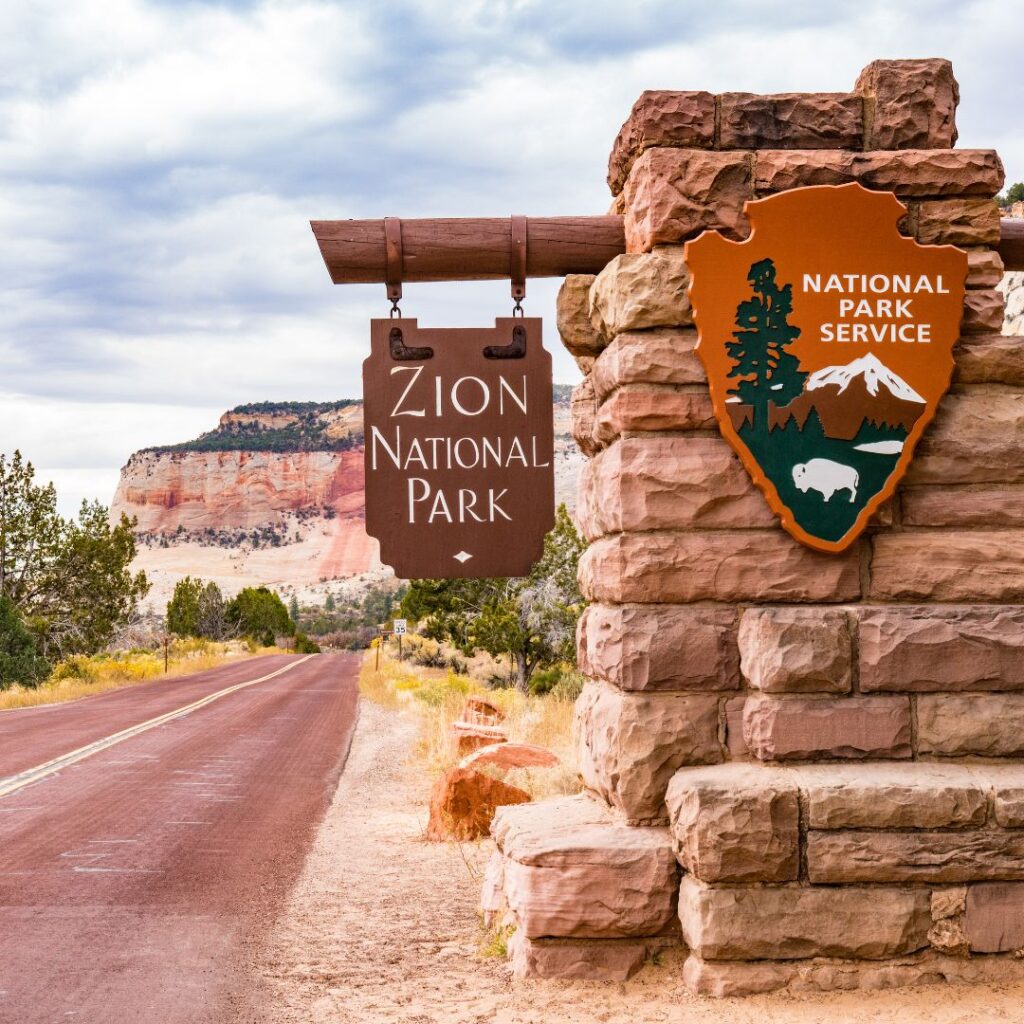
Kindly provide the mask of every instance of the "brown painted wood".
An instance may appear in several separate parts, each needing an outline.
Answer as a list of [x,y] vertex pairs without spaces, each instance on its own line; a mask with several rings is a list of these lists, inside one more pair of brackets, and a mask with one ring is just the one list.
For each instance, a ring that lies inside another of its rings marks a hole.
[[998,249],[1006,271],[1024,271],[1024,219],[1013,219],[1003,218],[1001,222],[1001,238]]
[[543,552],[544,537],[554,524],[554,475],[551,355],[543,349],[541,318],[498,317],[493,328],[420,328],[415,318],[373,319],[370,323],[370,354],[363,364],[365,499],[365,530],[380,542],[380,558],[401,578],[477,578],[526,576]]
[[[405,282],[509,278],[510,271],[511,218],[450,218],[402,220]],[[573,273],[599,273],[609,261],[626,250],[622,216],[529,218],[527,277],[558,277]],[[384,283],[386,276],[386,246],[383,220],[312,221],[310,222],[333,283]],[[1024,271],[1024,219],[1002,219],[999,251],[1007,271]]]
[[[405,282],[510,278],[511,263],[511,218],[450,218],[442,219],[402,219],[403,278]],[[620,216],[587,217],[529,217],[527,231],[527,277],[560,277],[573,273],[597,273],[617,255],[625,251],[623,220]],[[386,252],[383,220],[313,221],[311,225],[333,283],[380,283],[385,281]]]

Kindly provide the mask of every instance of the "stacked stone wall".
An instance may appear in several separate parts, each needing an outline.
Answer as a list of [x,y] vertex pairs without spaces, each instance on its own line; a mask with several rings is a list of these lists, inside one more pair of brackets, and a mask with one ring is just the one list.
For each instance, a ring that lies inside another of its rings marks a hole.
[[[587,796],[499,813],[497,871],[518,929],[514,960],[520,974],[625,977],[657,944],[676,941],[689,951],[684,975],[692,990],[714,994],[1003,977],[1021,970],[1012,955],[1024,942],[1024,514],[1024,338],[1004,336],[996,195],[1003,182],[1002,164],[992,150],[953,150],[958,90],[948,61],[875,61],[849,94],[766,95],[650,92],[640,98],[614,144],[608,180],[625,223],[628,249],[595,278],[567,278],[559,299],[559,332],[587,374],[572,403],[574,436],[589,459],[580,481],[578,519],[588,542],[579,575],[589,606],[579,625],[578,660],[589,681],[577,706],[578,753]],[[716,425],[696,345],[682,244],[708,228],[739,239],[749,232],[742,204],[773,191],[852,181],[895,193],[908,208],[900,229],[924,243],[966,246],[970,269],[954,381],[902,485],[857,543],[839,556],[814,552],[786,535]],[[592,953],[566,951],[585,938]]]

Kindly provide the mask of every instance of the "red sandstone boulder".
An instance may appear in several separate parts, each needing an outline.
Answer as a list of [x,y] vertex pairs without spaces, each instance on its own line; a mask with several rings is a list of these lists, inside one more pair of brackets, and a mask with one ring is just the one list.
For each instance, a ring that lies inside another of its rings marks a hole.
[[462,840],[478,839],[488,834],[497,807],[529,802],[531,798],[525,791],[473,770],[459,766],[451,769],[438,779],[431,792],[427,838],[436,841],[443,841],[452,838]]
[[457,721],[451,724],[451,731],[453,750],[456,757],[460,758],[482,747],[503,743],[507,741],[507,734],[499,726],[478,724],[464,721]]
[[477,696],[472,696],[467,699],[462,715],[462,721],[487,725],[496,725],[505,720],[506,715],[497,704],[485,698]]
[[458,767],[477,769],[487,764],[506,771],[517,768],[540,767],[548,767],[558,764],[558,758],[548,750],[542,747],[530,744],[503,742],[482,747],[462,759]]

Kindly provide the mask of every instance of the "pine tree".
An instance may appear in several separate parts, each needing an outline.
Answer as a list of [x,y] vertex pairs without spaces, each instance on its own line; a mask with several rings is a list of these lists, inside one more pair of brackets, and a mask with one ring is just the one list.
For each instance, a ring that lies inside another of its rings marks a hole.
[[753,428],[758,433],[767,433],[769,401],[777,407],[785,406],[802,392],[806,373],[800,370],[798,359],[786,349],[799,336],[800,330],[787,322],[792,309],[792,285],[777,286],[775,264],[770,258],[753,263],[747,277],[754,295],[737,306],[733,341],[726,343],[727,352],[735,364],[727,376],[739,381],[729,393],[753,408]]

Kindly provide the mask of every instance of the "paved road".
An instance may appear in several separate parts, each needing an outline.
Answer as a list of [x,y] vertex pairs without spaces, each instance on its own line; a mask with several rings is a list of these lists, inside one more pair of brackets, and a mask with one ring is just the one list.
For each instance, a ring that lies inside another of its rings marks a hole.
[[[310,657],[277,656],[255,659],[184,679],[161,681],[54,707],[0,713],[0,1021],[4,1024],[108,1024],[259,1021],[261,994],[245,966],[296,878],[344,764],[357,712],[357,655],[336,654]],[[30,770],[74,751],[87,755],[40,778]],[[103,749],[104,738],[155,719],[157,724]],[[167,715],[220,691],[259,679],[181,715]]]

